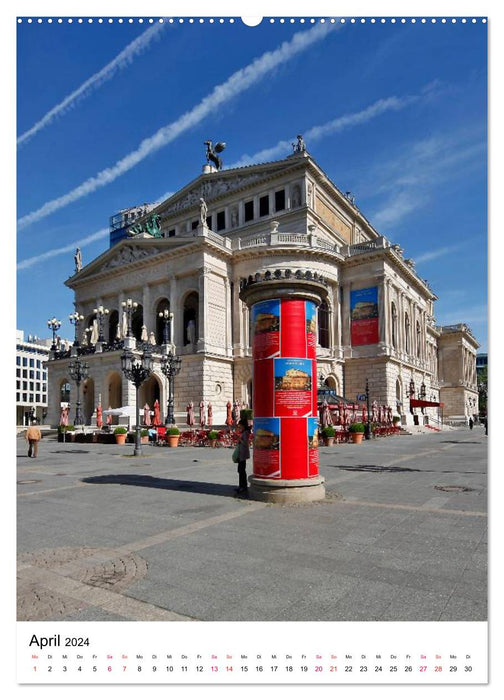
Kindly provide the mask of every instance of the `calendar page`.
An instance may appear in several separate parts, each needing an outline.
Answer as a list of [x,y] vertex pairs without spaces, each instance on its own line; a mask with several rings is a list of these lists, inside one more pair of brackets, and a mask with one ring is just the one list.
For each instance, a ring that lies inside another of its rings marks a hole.
[[236,689],[297,686],[338,693],[334,686],[415,686],[479,692],[489,684],[487,317],[487,39],[490,21],[482,8],[435,11],[373,7],[354,15],[351,6],[211,8],[88,5],[16,8],[8,23],[16,54],[17,285],[16,420],[16,679],[18,692],[78,690],[77,686],[155,686]]

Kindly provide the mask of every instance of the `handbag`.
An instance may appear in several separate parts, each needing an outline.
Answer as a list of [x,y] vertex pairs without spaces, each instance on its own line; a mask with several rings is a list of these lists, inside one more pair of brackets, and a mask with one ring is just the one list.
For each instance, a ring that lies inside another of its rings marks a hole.
[[239,461],[239,445],[237,445],[233,451],[232,456],[232,460],[234,463],[238,463]]

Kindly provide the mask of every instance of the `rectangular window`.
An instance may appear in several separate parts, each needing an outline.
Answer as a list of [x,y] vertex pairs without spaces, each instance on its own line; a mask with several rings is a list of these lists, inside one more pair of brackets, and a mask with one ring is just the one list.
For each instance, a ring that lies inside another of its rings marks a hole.
[[199,221],[195,220],[197,221],[193,221],[191,225],[191,229],[193,230],[197,229],[198,225],[199,225]]
[[225,215],[225,211],[222,211],[217,213],[217,232],[226,228]]
[[16,358],[16,363],[17,365],[21,365],[21,358],[22,357],[18,356]]
[[276,212],[281,211],[285,209],[285,190],[280,190],[276,192],[275,193],[275,210]]
[[16,376],[19,377],[21,376],[21,371],[20,369],[16,369]]
[[176,234],[176,230],[174,229],[170,229],[168,233],[168,237],[174,237]]
[[40,403],[40,394],[36,394],[35,397],[35,401],[36,403]]
[[27,358],[25,357],[22,358],[22,363],[23,367],[27,367],[28,365]]
[[34,366],[34,359],[32,358],[31,357],[29,361],[29,365],[32,369]]
[[244,216],[245,222],[250,221],[254,219],[254,204],[253,200],[244,203]]
[[259,214],[262,218],[262,216],[267,216],[269,213],[269,196],[267,195],[265,196],[260,197],[259,202]]
[[41,360],[37,360],[36,363],[36,367],[39,368],[41,367]]
[[212,228],[212,216],[208,216],[206,219],[206,223],[208,228],[211,230]]
[[25,393],[23,393],[23,399],[22,399],[25,404],[27,401],[27,394]]
[[20,393],[16,393],[16,402],[19,403],[21,399],[20,398]]
[[35,378],[35,374],[34,370],[30,370],[29,373],[29,378],[33,380]]

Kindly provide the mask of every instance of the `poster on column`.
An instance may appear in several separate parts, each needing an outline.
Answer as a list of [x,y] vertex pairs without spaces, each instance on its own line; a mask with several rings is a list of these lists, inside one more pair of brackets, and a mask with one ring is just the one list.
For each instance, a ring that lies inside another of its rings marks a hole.
[[317,307],[313,302],[307,301],[305,303],[306,331],[307,347],[307,356],[314,359],[316,355],[317,333]]
[[378,287],[371,287],[363,289],[351,291],[350,296],[351,330],[351,343],[353,346],[375,344],[379,341],[378,308]]
[[313,367],[312,360],[300,358],[279,358],[274,360],[275,394],[274,402],[275,416],[286,417],[307,417],[312,415],[312,371]]
[[254,304],[252,308],[252,333],[253,353],[255,359],[265,359],[278,356],[280,352],[280,299],[273,299]]
[[319,474],[319,454],[318,447],[319,443],[318,432],[318,417],[310,417],[307,419],[308,439],[308,476],[313,476]]
[[253,454],[254,474],[256,476],[272,478],[280,476],[280,419],[271,417],[267,418],[256,418],[254,421],[254,435],[253,440],[254,450]]

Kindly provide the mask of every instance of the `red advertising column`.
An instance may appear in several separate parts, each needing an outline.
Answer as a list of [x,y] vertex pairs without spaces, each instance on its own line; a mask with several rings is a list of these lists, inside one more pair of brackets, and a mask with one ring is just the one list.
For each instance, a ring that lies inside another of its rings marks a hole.
[[321,500],[325,495],[323,480],[319,474],[317,392],[316,341],[317,306],[328,295],[325,283],[316,273],[283,271],[276,270],[274,274],[257,275],[242,284],[240,296],[251,308],[251,326],[254,369],[253,374],[254,397],[253,402],[254,428],[253,459],[253,474],[250,478],[251,494],[255,499],[282,502]]

